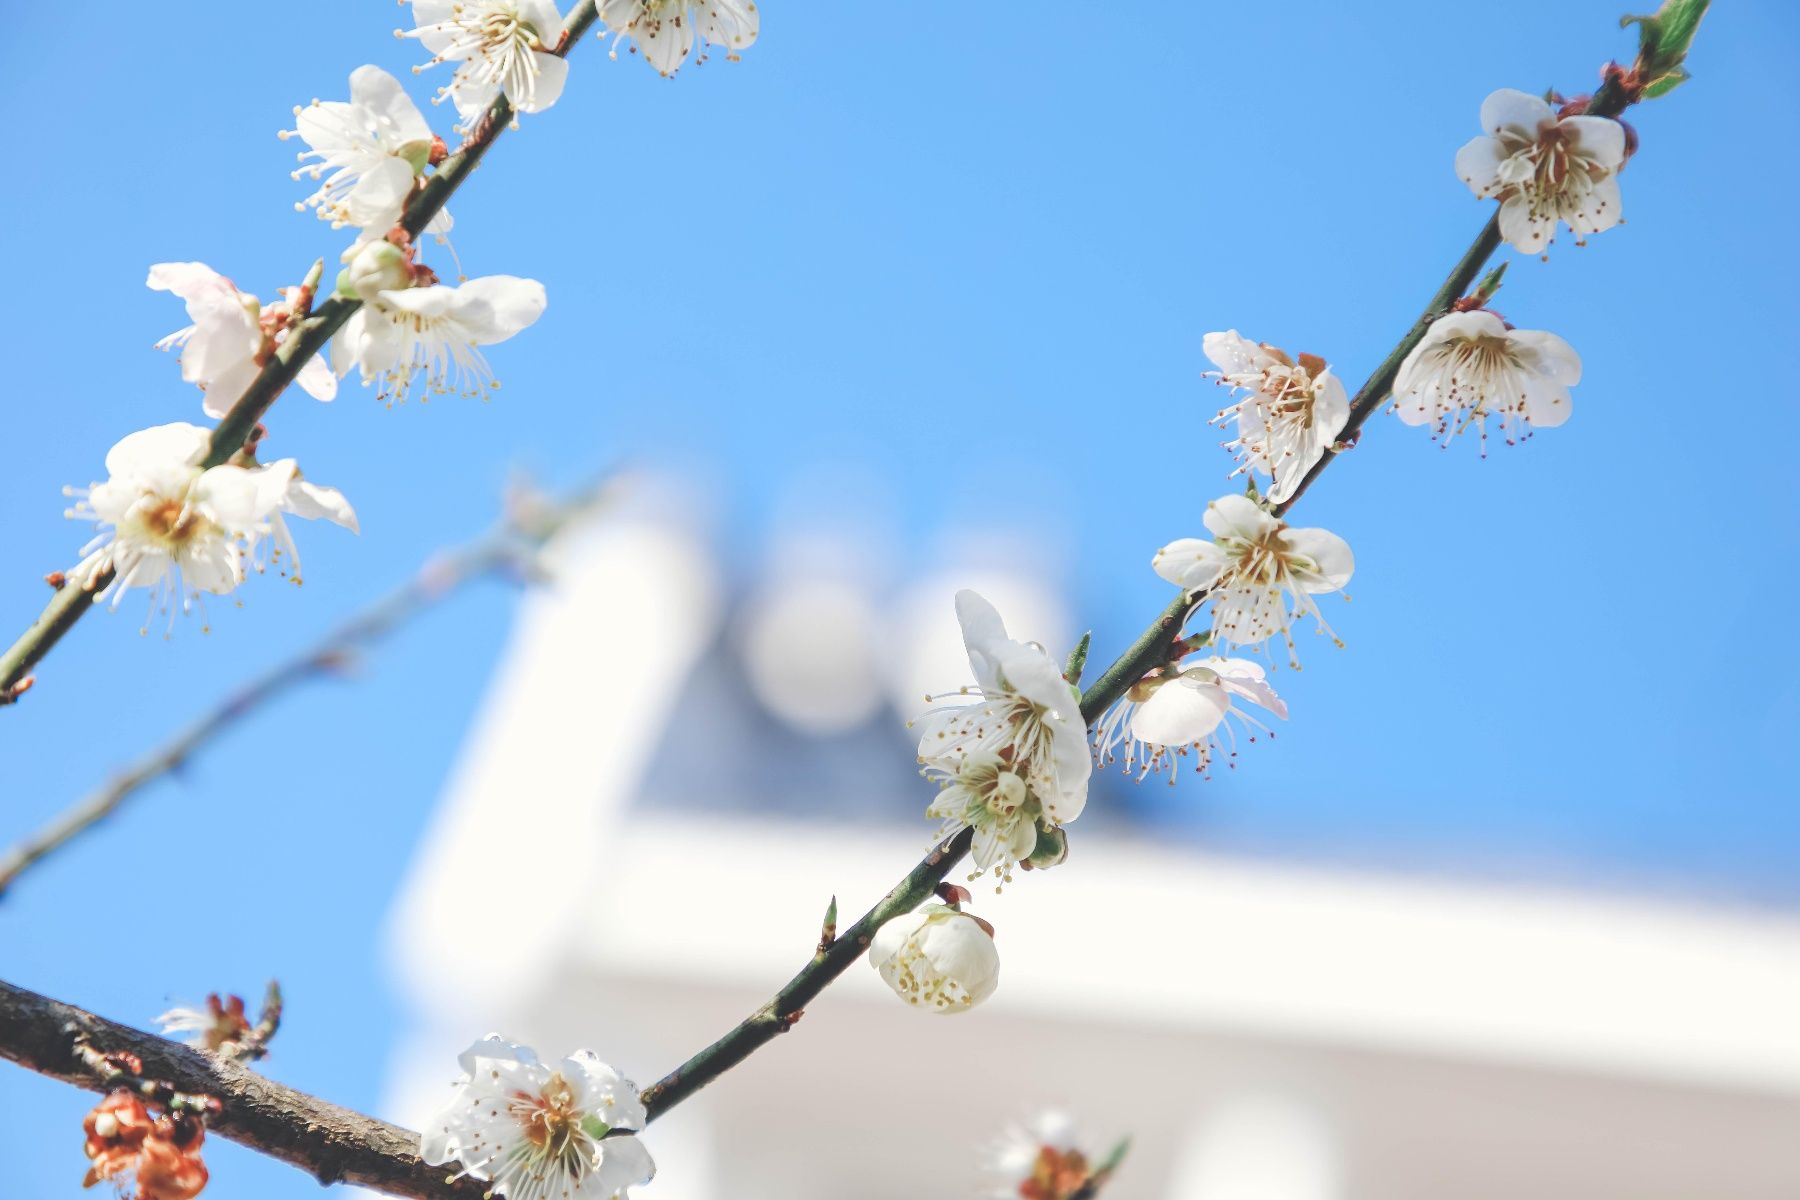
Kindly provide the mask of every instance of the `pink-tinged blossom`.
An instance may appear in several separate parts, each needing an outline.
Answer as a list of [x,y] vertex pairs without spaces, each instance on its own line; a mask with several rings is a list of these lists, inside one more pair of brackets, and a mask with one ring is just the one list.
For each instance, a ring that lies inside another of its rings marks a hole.
[[1233,330],[1206,334],[1203,351],[1218,369],[1208,374],[1232,391],[1233,401],[1212,418],[1215,424],[1235,423],[1237,437],[1224,444],[1240,461],[1233,476],[1254,470],[1272,480],[1268,495],[1276,503],[1288,499],[1314,465],[1331,449],[1349,417],[1349,402],[1344,386],[1322,359],[1305,353],[1296,360],[1277,347],[1255,343]]
[[[299,299],[299,289],[290,289],[284,300],[265,306],[252,295],[240,291],[231,280],[199,262],[169,262],[151,266],[146,285],[155,290],[168,291],[184,301],[191,324],[156,342],[157,349],[178,349],[182,378],[202,388],[204,412],[211,418],[222,418],[245,392],[271,356],[290,334]],[[301,367],[295,381],[317,399],[328,401],[335,398],[337,383],[323,358],[314,354]]]
[[1488,96],[1481,108],[1482,135],[1468,142],[1456,155],[1455,172],[1479,198],[1500,200],[1499,226],[1502,238],[1523,253],[1540,253],[1550,241],[1560,220],[1580,237],[1613,227],[1622,218],[1618,177],[1627,155],[1625,128],[1612,118],[1584,115],[1559,116],[1545,99],[1514,89],[1499,89]]

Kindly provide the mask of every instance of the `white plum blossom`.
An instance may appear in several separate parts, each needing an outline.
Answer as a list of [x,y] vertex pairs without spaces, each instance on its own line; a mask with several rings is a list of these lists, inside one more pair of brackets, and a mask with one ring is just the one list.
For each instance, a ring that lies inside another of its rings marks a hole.
[[943,904],[933,903],[890,920],[874,933],[869,946],[869,960],[881,977],[906,1002],[940,1014],[965,1012],[990,996],[998,985],[999,960],[991,926],[978,918]]
[[[183,379],[202,388],[204,412],[215,419],[224,416],[256,377],[274,349],[285,340],[298,302],[298,289],[291,289],[285,300],[264,306],[251,294],[240,292],[231,280],[199,262],[172,262],[152,265],[146,281],[151,289],[171,292],[184,301],[191,323],[155,343],[158,349],[178,348]],[[316,399],[328,401],[335,397],[337,383],[326,363],[316,354],[303,364],[295,380]]]
[[1581,359],[1565,340],[1550,332],[1511,329],[1497,314],[1483,310],[1450,313],[1436,320],[1401,364],[1393,389],[1394,410],[1406,425],[1428,425],[1446,443],[1474,422],[1485,447],[1488,417],[1496,417],[1507,443],[1529,436],[1532,429],[1562,425],[1572,413],[1569,391],[1581,378]]
[[471,124],[502,94],[518,112],[537,113],[553,105],[564,89],[568,67],[565,59],[553,53],[562,40],[563,18],[552,0],[411,0],[415,29],[397,32],[398,36],[416,38],[434,55],[427,67],[449,62],[456,64],[451,82],[440,90],[438,98],[450,97],[466,124]]
[[615,35],[612,57],[617,58],[617,44],[628,36],[643,53],[645,60],[664,77],[672,76],[688,58],[696,43],[724,46],[734,61],[738,52],[757,41],[761,16],[753,0],[600,0],[599,19]]
[[1480,199],[1497,198],[1501,205],[1499,219],[1502,238],[1523,253],[1540,253],[1553,236],[1559,219],[1579,236],[1609,229],[1621,220],[1620,192],[1617,175],[1627,156],[1625,127],[1609,118],[1576,114],[1560,117],[1545,99],[1514,89],[1498,89],[1482,103],[1480,118],[1484,133],[1461,148],[1454,163],[1457,174]]
[[105,456],[109,478],[86,489],[64,489],[80,500],[65,514],[73,519],[93,521],[101,531],[82,551],[84,559],[70,572],[70,586],[90,586],[98,573],[110,568],[114,575],[97,598],[110,594],[115,609],[126,590],[139,587],[152,589],[152,612],[159,603],[175,614],[177,597],[184,612],[197,592],[229,593],[243,581],[247,548],[269,529],[270,503],[252,472],[230,464],[202,469],[210,435],[207,428],[176,422],[140,431],[120,440]]
[[637,1135],[648,1119],[636,1086],[585,1049],[553,1063],[542,1063],[531,1049],[491,1034],[458,1057],[464,1074],[447,1106],[424,1129],[420,1155],[429,1164],[458,1163],[462,1174],[491,1184],[490,1193],[511,1200],[610,1200],[653,1178],[655,1165]]
[[[275,545],[270,561],[279,567],[284,556],[288,564],[283,572],[297,584],[302,581],[300,556],[286,521],[287,516],[308,520],[323,518],[354,533],[360,533],[357,517],[352,507],[339,489],[314,484],[302,476],[296,460],[288,457],[251,470],[262,493],[258,505],[267,511],[268,537]],[[253,553],[253,561],[262,569],[260,558]]]
[[457,393],[476,397],[499,385],[479,347],[504,342],[537,320],[546,307],[546,294],[541,282],[504,275],[473,279],[456,286],[438,284],[373,292],[335,337],[331,347],[332,366],[341,377],[358,368],[364,385],[379,382],[379,396],[391,403],[406,399],[418,382],[427,395]]
[[[301,163],[316,160],[293,172],[293,179],[309,178],[320,186],[295,207],[302,210],[310,208],[334,227],[354,226],[370,237],[382,236],[401,219],[408,198],[436,152],[443,150],[425,119],[397,79],[374,65],[363,65],[350,74],[350,101],[314,101],[308,106],[295,108],[296,129],[280,133],[281,138],[300,137],[310,148],[298,156]],[[452,222],[446,211],[438,212],[427,229],[441,236],[449,231]]]
[[928,817],[943,820],[945,836],[967,826],[974,830],[971,852],[978,873],[997,868],[1006,879],[1014,866],[1030,857],[1036,847],[1042,806],[1023,776],[998,754],[990,751],[976,751],[962,757],[927,763],[924,773],[939,784],[941,791],[925,812]]
[[[1299,668],[1291,632],[1292,621],[1303,613],[1311,615],[1324,633],[1331,633],[1313,596],[1340,590],[1351,578],[1354,562],[1349,546],[1338,536],[1320,528],[1293,528],[1244,495],[1227,495],[1209,503],[1203,521],[1216,540],[1180,539],[1165,546],[1153,556],[1152,567],[1161,577],[1189,592],[1208,591],[1212,608],[1211,644],[1221,650],[1259,644],[1280,632],[1288,646],[1291,666]],[[1285,600],[1291,595],[1297,607],[1290,613]]]
[[1300,354],[1297,361],[1275,346],[1255,343],[1233,330],[1206,334],[1203,351],[1219,370],[1207,373],[1232,391],[1235,400],[1212,418],[1216,425],[1236,420],[1237,438],[1223,444],[1241,463],[1232,475],[1257,471],[1274,481],[1268,493],[1276,503],[1288,499],[1309,470],[1330,449],[1349,418],[1349,401],[1343,384],[1317,356]]
[[1075,820],[1084,808],[1092,766],[1077,695],[1043,647],[1010,639],[998,611],[977,593],[965,589],[956,595],[956,609],[976,685],[932,699],[960,701],[930,710],[915,723],[920,731],[917,753],[926,775],[944,788],[926,814],[944,819],[948,829],[967,824],[975,829],[976,859],[981,870],[995,867],[1003,874],[1030,852],[1040,820],[1054,827]]
[[1178,757],[1192,756],[1196,772],[1204,774],[1210,766],[1220,730],[1235,743],[1230,717],[1253,729],[1267,731],[1267,726],[1236,703],[1243,700],[1285,720],[1288,708],[1268,683],[1262,666],[1246,659],[1212,656],[1155,670],[1138,682],[1103,716],[1096,729],[1096,755],[1104,766],[1116,761],[1123,744],[1123,770],[1136,773],[1140,781],[1151,773],[1167,770],[1170,785],[1175,781]]

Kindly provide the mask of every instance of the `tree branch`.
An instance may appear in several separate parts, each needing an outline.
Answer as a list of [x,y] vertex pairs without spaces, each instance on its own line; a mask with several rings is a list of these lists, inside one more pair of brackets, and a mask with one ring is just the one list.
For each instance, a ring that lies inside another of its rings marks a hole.
[[103,1052],[127,1051],[142,1060],[144,1076],[167,1082],[180,1092],[215,1097],[221,1110],[208,1120],[208,1128],[217,1134],[304,1170],[322,1183],[352,1183],[419,1200],[481,1200],[487,1186],[470,1178],[449,1184],[447,1167],[425,1165],[418,1156],[418,1134],[280,1085],[237,1063],[95,1015],[0,980],[0,1055],[36,1072],[95,1092],[111,1086],[85,1062],[76,1045],[83,1042]]
[[349,618],[312,645],[274,667],[235,692],[172,738],[0,858],[0,901],[25,870],[107,818],[138,790],[184,765],[198,751],[245,716],[302,682],[338,671],[358,649],[374,643],[475,580],[509,568],[530,569],[530,557],[571,521],[594,508],[607,488],[603,481],[555,503],[531,505],[528,510],[506,517],[490,533],[457,549],[432,555],[410,580]]
[[[244,393],[214,429],[203,467],[223,465],[242,449],[266,413],[306,364],[362,305],[362,301],[334,295],[298,321]],[[27,675],[92,606],[92,599],[112,581],[113,571],[107,566],[84,580],[71,580],[60,589],[29,628],[0,658],[0,708],[15,702],[28,686]],[[446,159],[409,204],[400,225],[416,239],[513,121],[513,107],[501,96],[488,110],[456,153]],[[556,52],[565,58],[597,18],[596,0],[581,0],[566,19],[564,41]]]

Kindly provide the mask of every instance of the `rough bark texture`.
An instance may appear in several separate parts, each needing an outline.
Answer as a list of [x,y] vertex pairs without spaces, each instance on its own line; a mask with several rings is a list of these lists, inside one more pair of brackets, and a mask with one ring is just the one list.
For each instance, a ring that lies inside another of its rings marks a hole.
[[[100,1078],[87,1070],[72,1049],[81,1037],[100,1051],[128,1051],[142,1059],[145,1077],[168,1082],[182,1092],[209,1094],[221,1102],[221,1112],[208,1123],[210,1131],[304,1170],[325,1184],[343,1182],[371,1187],[398,1196],[435,1200],[481,1200],[485,1185],[471,1179],[447,1183],[452,1167],[425,1165],[418,1156],[419,1137],[415,1133],[280,1085],[241,1065],[117,1023],[0,980],[0,1055],[32,1070],[84,1088],[104,1090]],[[71,1152],[80,1140],[77,1117],[71,1113]]]

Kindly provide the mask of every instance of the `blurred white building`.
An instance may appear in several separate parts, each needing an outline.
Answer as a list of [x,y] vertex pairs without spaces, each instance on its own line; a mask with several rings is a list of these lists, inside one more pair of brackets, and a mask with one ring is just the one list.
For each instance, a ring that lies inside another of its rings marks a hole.
[[[661,1200],[836,1200],[978,1195],[982,1143],[1047,1105],[1073,1112],[1097,1151],[1127,1133],[1135,1148],[1107,1195],[1122,1200],[1594,1200],[1800,1197],[1800,921],[1637,901],[1252,864],[1150,845],[1089,811],[1068,865],[976,901],[997,927],[1004,966],[1000,993],[978,1012],[946,1019],[904,1007],[859,963],[785,1035],[652,1127]],[[556,588],[530,597],[394,916],[394,959],[417,1017],[415,1038],[396,1058],[388,1116],[418,1127],[436,1107],[466,1043],[495,1027],[553,1054],[584,1045],[647,1084],[749,1014],[808,959],[833,894],[847,923],[881,896],[930,844],[908,742],[891,704],[963,675],[946,583],[926,589],[934,604],[879,594],[838,555],[795,546],[766,581],[730,602],[705,539],[683,525],[625,513],[576,534],[560,547]],[[1022,638],[1065,636],[1050,582],[991,569],[983,581]]]

